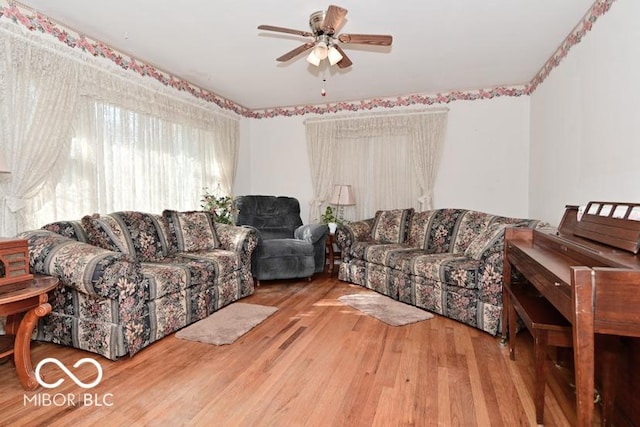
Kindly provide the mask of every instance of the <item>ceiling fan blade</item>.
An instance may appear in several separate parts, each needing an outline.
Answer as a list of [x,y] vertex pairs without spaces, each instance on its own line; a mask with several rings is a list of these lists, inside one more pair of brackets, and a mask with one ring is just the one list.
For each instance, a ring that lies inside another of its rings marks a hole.
[[257,28],[261,30],[271,31],[284,33],[298,35],[306,37],[313,37],[313,34],[309,32],[298,30],[280,27],[268,25],[261,25],[257,27]]
[[392,36],[390,35],[359,34],[341,34],[337,37],[342,43],[363,44],[371,45],[388,46],[392,45]]
[[337,64],[339,68],[346,68],[352,65],[352,61],[347,57],[346,53],[342,50],[340,46],[336,45],[334,45],[334,46],[342,56],[342,58]]
[[348,11],[345,9],[334,5],[330,5],[327,10],[322,26],[323,32],[329,34],[333,34],[339,28],[343,21]]
[[276,59],[277,61],[281,62],[285,62],[297,56],[307,50],[311,49],[316,44],[313,42],[308,42],[288,52]]

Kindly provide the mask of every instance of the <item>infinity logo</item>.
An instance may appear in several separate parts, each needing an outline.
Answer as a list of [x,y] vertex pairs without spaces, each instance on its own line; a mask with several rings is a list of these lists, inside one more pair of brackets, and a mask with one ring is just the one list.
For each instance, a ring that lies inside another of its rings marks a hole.
[[76,368],[86,363],[91,363],[96,367],[98,374],[97,378],[92,382],[88,384],[84,383],[79,379],[64,365],[56,358],[45,358],[38,363],[35,370],[36,380],[42,386],[46,388],[55,388],[64,382],[63,377],[54,383],[50,384],[43,380],[40,375],[40,371],[43,365],[47,363],[53,363],[59,367],[67,376],[79,386],[86,389],[92,388],[100,383],[103,374],[101,365],[95,360],[91,358],[83,358],[77,361],[72,367]]

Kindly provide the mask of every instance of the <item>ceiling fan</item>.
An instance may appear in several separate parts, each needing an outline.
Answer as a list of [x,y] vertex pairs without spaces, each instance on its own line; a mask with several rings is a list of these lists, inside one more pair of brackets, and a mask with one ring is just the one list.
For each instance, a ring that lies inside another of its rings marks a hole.
[[390,46],[392,42],[392,35],[362,34],[336,34],[346,15],[348,10],[331,4],[326,11],[318,11],[311,14],[309,20],[310,32],[268,25],[260,25],[257,29],[297,35],[305,37],[313,37],[314,41],[309,41],[277,58],[278,62],[285,62],[313,48],[306,60],[317,67],[324,58],[328,59],[331,65],[336,65],[340,68],[346,68],[352,65],[352,61],[348,57],[337,42],[345,44],[362,44],[384,46]]

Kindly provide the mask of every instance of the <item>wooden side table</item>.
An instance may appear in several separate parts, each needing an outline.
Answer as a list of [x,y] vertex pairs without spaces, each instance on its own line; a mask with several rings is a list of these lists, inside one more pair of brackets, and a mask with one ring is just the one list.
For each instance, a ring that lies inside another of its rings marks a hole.
[[328,262],[329,262],[328,269],[328,274],[333,275],[335,267],[335,263],[336,257],[340,260],[341,254],[340,249],[334,249],[335,241],[335,234],[330,233],[328,236],[326,246],[327,246]]
[[38,318],[42,317],[51,312],[52,308],[48,301],[47,293],[55,288],[58,284],[58,279],[50,276],[36,276],[26,284],[16,284],[0,288],[0,316],[7,316],[6,329],[6,335],[0,337],[0,359],[13,355],[16,371],[21,383],[26,390],[35,390],[38,386],[31,360],[30,346],[32,333]]

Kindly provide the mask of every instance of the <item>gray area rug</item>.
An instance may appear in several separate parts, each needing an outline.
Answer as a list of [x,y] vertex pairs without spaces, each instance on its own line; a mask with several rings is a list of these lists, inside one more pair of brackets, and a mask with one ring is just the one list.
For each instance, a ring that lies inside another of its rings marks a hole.
[[236,302],[215,312],[211,315],[177,332],[175,336],[181,339],[201,342],[209,344],[220,345],[230,344],[259,324],[279,309],[275,307]]
[[392,299],[383,295],[372,293],[360,293],[338,297],[339,301],[392,326],[400,326],[433,318],[433,314],[421,309]]

